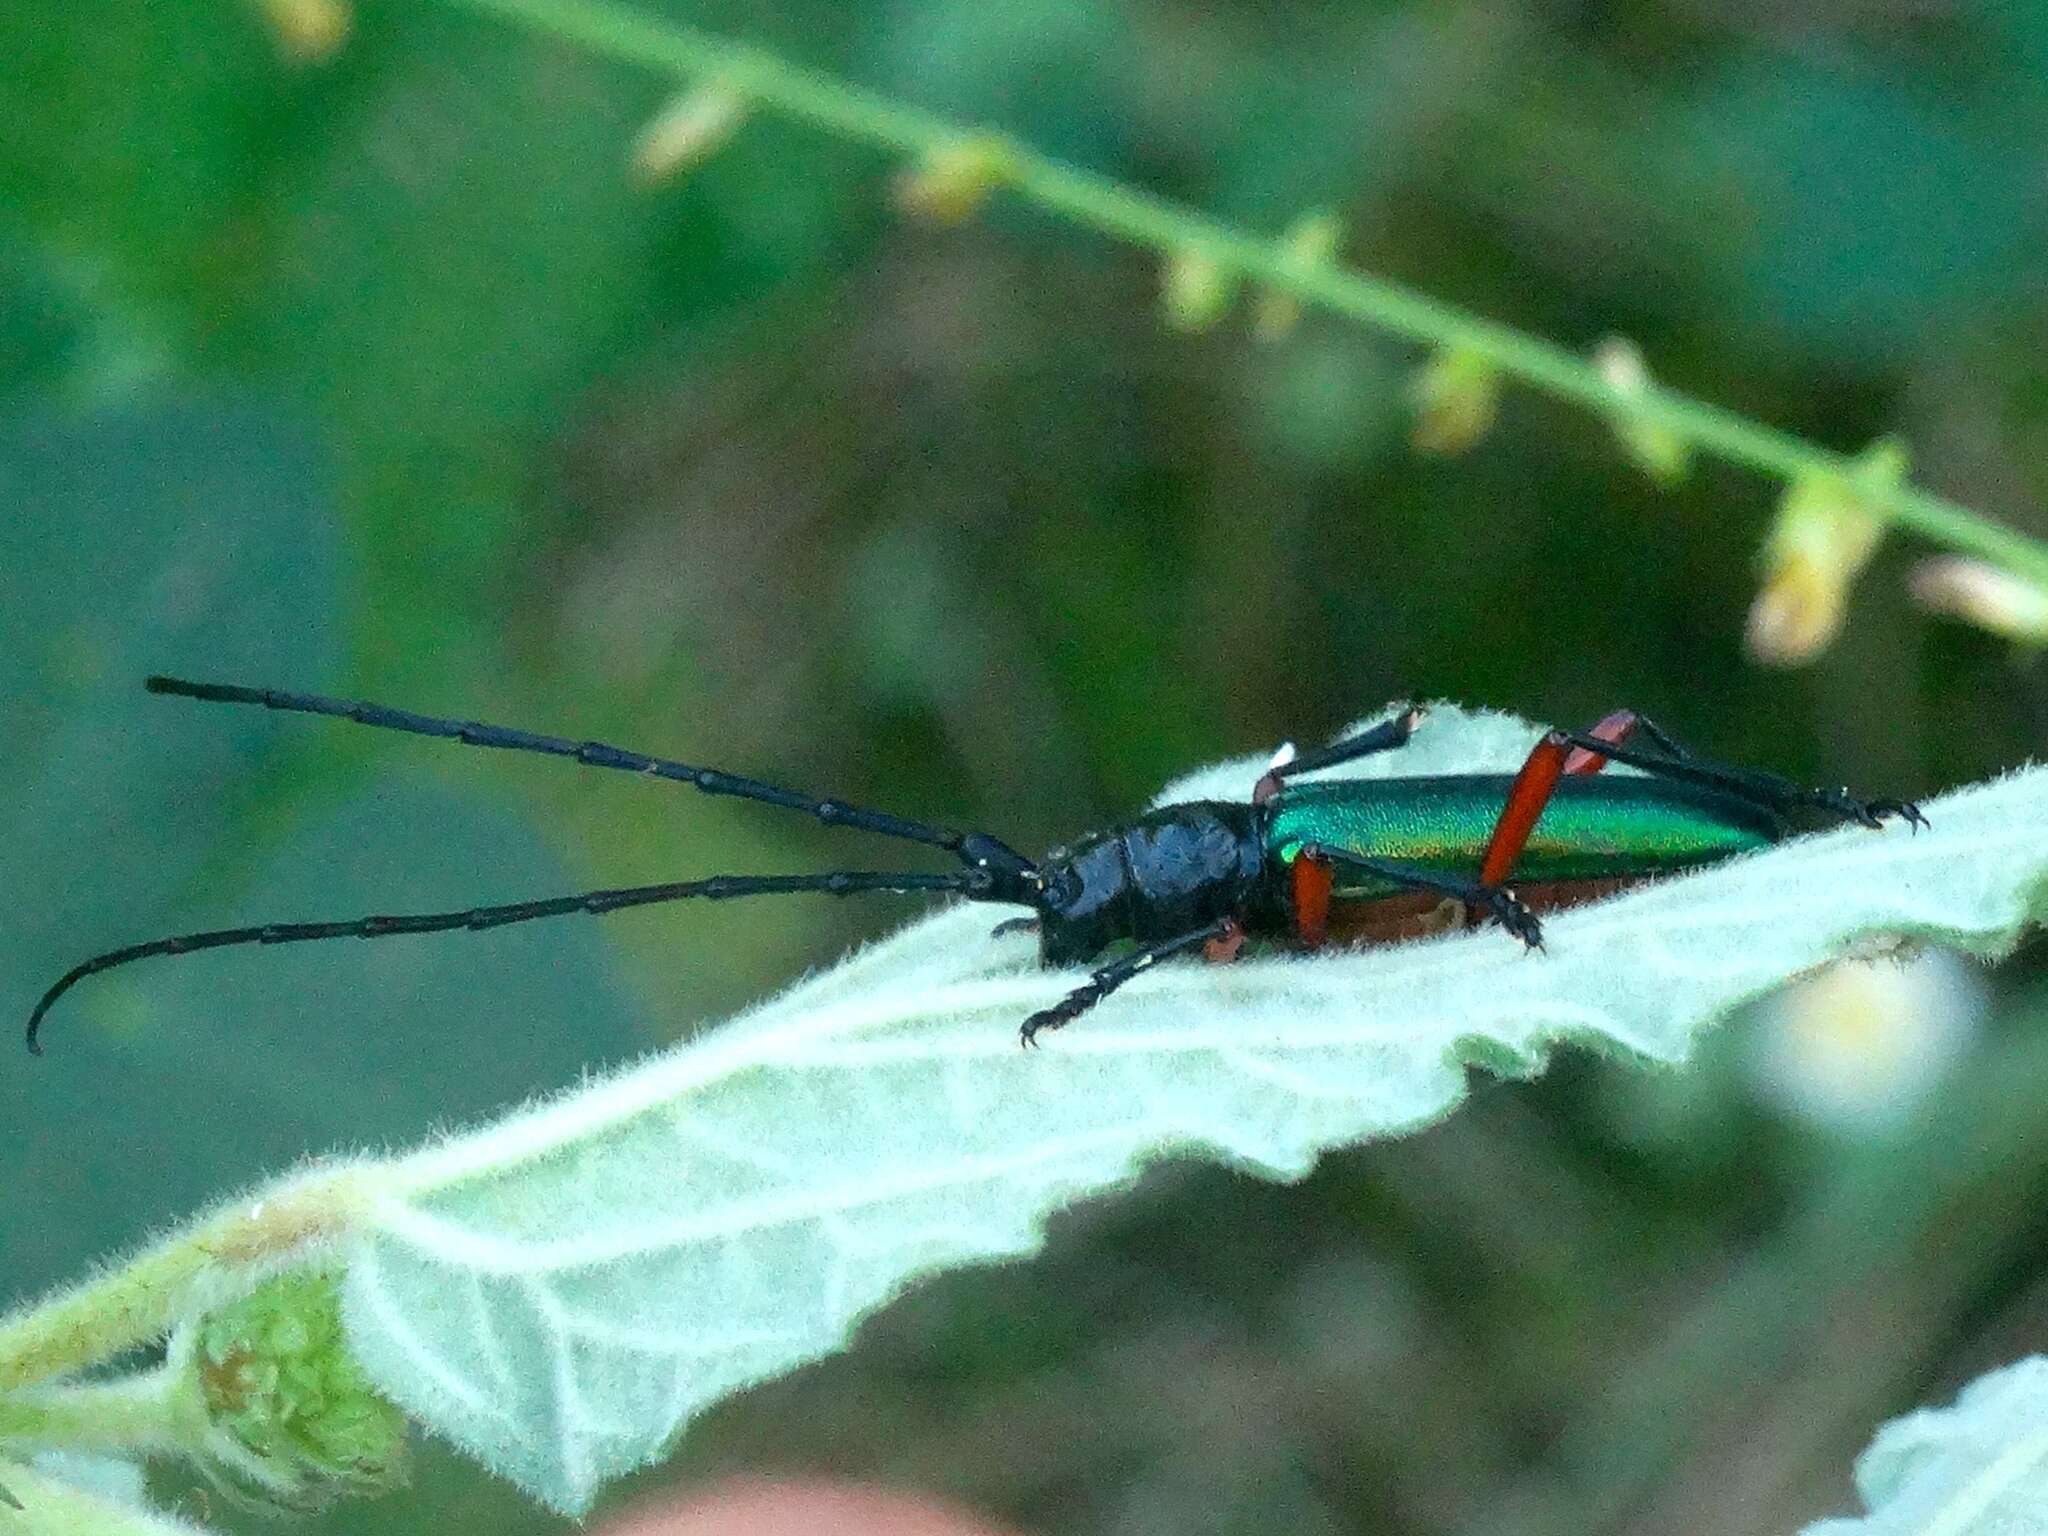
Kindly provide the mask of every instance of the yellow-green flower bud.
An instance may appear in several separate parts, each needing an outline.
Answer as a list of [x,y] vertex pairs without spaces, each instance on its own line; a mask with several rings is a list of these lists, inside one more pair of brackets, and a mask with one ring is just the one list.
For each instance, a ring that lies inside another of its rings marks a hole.
[[727,87],[711,83],[673,96],[637,135],[630,163],[634,178],[643,185],[652,186],[667,182],[697,167],[724,146],[746,120],[751,106],[744,95]]
[[326,61],[346,42],[353,28],[353,10],[349,0],[257,0],[258,7],[275,39],[279,52],[292,63],[314,64]]
[[992,135],[960,141],[927,155],[916,167],[899,176],[895,191],[896,204],[906,213],[942,224],[958,224],[975,215],[991,194],[1015,177],[1016,153],[1003,139]]
[[1413,378],[1410,395],[1417,411],[1411,433],[1411,444],[1419,451],[1449,456],[1467,451],[1490,429],[1496,417],[1501,388],[1501,372],[1489,357],[1463,347],[1440,348]]
[[[1299,217],[1282,238],[1282,249],[1288,264],[1308,268],[1328,266],[1335,258],[1343,235],[1342,224],[1334,213],[1317,209]],[[1272,341],[1284,338],[1298,324],[1303,306],[1294,294],[1270,286],[1261,292],[1255,322],[1255,334],[1262,340]]]
[[[1611,418],[1620,444],[1633,462],[1658,485],[1668,488],[1681,482],[1690,471],[1691,446],[1682,435],[1651,421],[1624,405]],[[1594,365],[1606,382],[1625,397],[1641,396],[1651,388],[1651,379],[1640,350],[1626,337],[1610,336],[1594,352]]]
[[1228,312],[1238,288],[1238,274],[1214,257],[1196,250],[1183,250],[1173,253],[1164,264],[1162,305],[1167,325],[1176,330],[1193,334],[1209,329]]
[[1824,649],[1841,627],[1852,582],[1875,551],[1885,526],[1875,498],[1903,481],[1907,462],[1903,445],[1889,438],[1874,444],[1844,472],[1813,472],[1794,481],[1781,498],[1777,519],[1763,546],[1764,581],[1748,617],[1746,640],[1752,658],[1767,664],[1789,666],[1805,663]]

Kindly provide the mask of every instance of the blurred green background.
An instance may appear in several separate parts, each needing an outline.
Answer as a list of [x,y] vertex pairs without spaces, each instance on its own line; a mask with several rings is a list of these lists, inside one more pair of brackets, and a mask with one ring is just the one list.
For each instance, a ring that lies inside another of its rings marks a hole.
[[[860,845],[798,820],[553,764],[143,696],[149,670],[330,691],[625,743],[992,830],[1028,849],[1119,817],[1191,764],[1328,732],[1409,690],[1576,723],[1629,703],[1710,753],[1875,793],[1927,794],[2042,747],[2041,683],[1989,639],[1919,616],[1881,554],[1835,647],[1807,671],[1760,671],[1739,644],[1775,486],[1710,465],[1667,494],[1632,471],[1597,420],[1513,391],[1490,438],[1449,461],[1409,450],[1410,350],[1315,315],[1278,345],[1236,320],[1195,338],[1160,324],[1154,260],[1011,205],[947,231],[897,217],[878,155],[765,119],[680,185],[635,187],[630,142],[673,85],[432,4],[363,2],[333,58],[294,62],[253,4],[15,1],[0,26],[0,830],[0,994],[15,1013],[83,953],[180,928],[496,901],[693,874],[832,867]],[[1848,1463],[1878,1420],[2048,1341],[2048,1003],[2036,950],[1993,978],[1991,1008],[1921,1108],[1889,1123],[1783,1109],[1752,1020],[1682,1079],[1573,1057],[1537,1085],[1491,1083],[1438,1131],[1338,1156],[1291,1189],[1189,1164],[1059,1223],[1042,1258],[932,1283],[870,1324],[854,1352],[730,1402],[631,1492],[745,1469],[843,1473],[945,1492],[1036,1532],[1775,1532],[1848,1505]],[[648,1],[648,10],[727,32],[1268,232],[1326,205],[1360,264],[1578,348],[1624,331],[1668,382],[1845,450],[1899,432],[1928,486],[2037,534],[2048,527],[2048,5],[1886,0],[1771,5],[900,0],[868,6]],[[406,1144],[695,1030],[902,916],[900,907],[795,902],[644,913],[444,940],[227,953],[127,972],[81,989],[50,1022],[48,1059],[0,1071],[0,1290],[20,1297],[306,1151]],[[381,1533],[554,1530],[503,1488],[426,1446],[416,1490],[301,1529]],[[188,1514],[213,1504],[175,1469],[156,1486]]]

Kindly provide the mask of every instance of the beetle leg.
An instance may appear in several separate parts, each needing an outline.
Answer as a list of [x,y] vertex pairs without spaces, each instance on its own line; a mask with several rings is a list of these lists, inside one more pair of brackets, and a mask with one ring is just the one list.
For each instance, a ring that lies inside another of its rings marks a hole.
[[1040,1031],[1061,1028],[1098,1004],[1101,1000],[1160,961],[1227,937],[1232,929],[1242,930],[1235,916],[1226,916],[1196,929],[1132,953],[1093,972],[1088,981],[1073,989],[1059,1002],[1030,1016],[1020,1028],[1020,1044],[1025,1047],[1033,1046]]
[[1376,859],[1320,844],[1304,844],[1298,858],[1314,857],[1335,867],[1357,870],[1411,889],[1438,891],[1492,917],[1529,948],[1543,948],[1541,926],[1533,912],[1505,886],[1471,882],[1408,865]]
[[1644,718],[1636,716],[1633,728],[1652,738],[1659,752],[1603,740],[1588,732],[1554,731],[1549,735],[1589,755],[1634,766],[1652,775],[1695,784],[1743,799],[1775,814],[1807,809],[1872,828],[1880,827],[1886,817],[1897,817],[1915,829],[1928,823],[1915,803],[1900,799],[1861,799],[1842,789],[1810,788],[1769,772],[1710,763],[1687,755]]
[[[1670,757],[1682,760],[1690,758],[1691,754],[1648,718],[1628,709],[1611,712],[1585,734],[1616,745],[1624,744],[1639,732]],[[1565,774],[1590,774],[1599,772],[1608,762],[1609,756],[1575,744],[1567,756],[1563,768]]]
[[1296,939],[1304,949],[1317,949],[1327,941],[1327,927],[1334,885],[1331,867],[1327,860],[1314,856],[1305,849],[1298,853],[1289,868],[1291,907]]
[[1587,732],[1548,731],[1531,751],[1514,780],[1492,832],[1482,859],[1480,881],[1485,887],[1503,885],[1510,876],[1561,776],[1598,774],[1612,759],[1641,764],[1643,755],[1615,752],[1638,734],[1648,738],[1665,756],[1660,760],[1691,766],[1695,761],[1685,749],[1647,717],[1625,709],[1610,713]]
[[1639,730],[1677,758],[1686,757],[1686,750],[1631,709],[1618,709],[1590,730],[1576,736],[1568,731],[1545,731],[1509,787],[1479,867],[1480,885],[1504,885],[1515,868],[1560,777],[1566,774],[1596,774],[1608,765],[1608,745],[1619,745]]
[[1242,922],[1234,917],[1226,920],[1228,925],[1221,931],[1207,940],[1203,947],[1204,958],[1211,963],[1219,964],[1230,963],[1236,959],[1246,941],[1247,935]]
[[1554,730],[1546,733],[1532,750],[1513,781],[1482,857],[1479,884],[1496,888],[1504,884],[1567,766],[1570,743],[1563,733]]
[[[1898,799],[1861,800],[1842,790],[1810,789],[1768,772],[1720,766],[1696,758],[1648,718],[1628,709],[1611,713],[1588,731],[1551,730],[1531,751],[1511,787],[1482,859],[1481,885],[1501,886],[1509,877],[1561,775],[1597,773],[1612,760],[1636,767],[1651,775],[1699,785],[1738,797],[1775,814],[1806,808],[1874,828],[1893,815],[1917,829],[1926,820],[1914,803]],[[1654,751],[1633,743],[1637,736],[1646,737]]]
[[1420,703],[1411,703],[1393,717],[1343,740],[1272,766],[1258,780],[1251,797],[1254,804],[1262,804],[1278,792],[1286,778],[1301,773],[1333,766],[1365,756],[1402,747],[1407,743],[1426,711]]

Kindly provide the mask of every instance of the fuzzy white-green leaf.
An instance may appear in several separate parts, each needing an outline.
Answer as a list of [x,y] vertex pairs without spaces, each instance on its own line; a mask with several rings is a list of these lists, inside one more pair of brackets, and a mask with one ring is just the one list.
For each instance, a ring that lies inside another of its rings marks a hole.
[[[1039,969],[1029,937],[991,938],[992,908],[944,909],[701,1039],[388,1169],[344,1285],[350,1342],[380,1387],[418,1417],[559,1509],[581,1511],[603,1481],[651,1459],[691,1416],[723,1395],[835,1349],[863,1315],[930,1270],[1029,1251],[1059,1204],[1128,1181],[1145,1162],[1176,1152],[1213,1155],[1277,1178],[1300,1177],[1328,1147],[1424,1127],[1456,1106],[1469,1062],[1533,1073],[1558,1041],[1577,1041],[1667,1063],[1683,1060],[1700,1029],[1741,1003],[1875,935],[1911,933],[1990,954],[2009,946],[2037,906],[2048,866],[2048,771],[2031,771],[1930,803],[1931,831],[1845,829],[1549,919],[1543,954],[1488,929],[1396,948],[1159,967],[1033,1053],[1018,1050],[1017,1024],[1079,979]],[[1359,776],[1510,770],[1533,743],[1535,728],[1509,717],[1440,709],[1407,750],[1355,764]],[[1264,761],[1245,758],[1171,786],[1165,798],[1244,797]]]
[[145,1508],[141,1503],[142,1483],[140,1469],[98,1462],[91,1458],[47,1454],[34,1466],[4,1462],[4,1479],[13,1497],[0,1511],[0,1529],[12,1536],[207,1536],[203,1528],[177,1517]]
[[1977,1379],[1947,1408],[1919,1410],[1884,1425],[1856,1465],[1856,1485],[1868,1512],[1864,1517],[1825,1520],[1808,1526],[1804,1536],[2048,1536],[2048,1357],[2035,1356]]

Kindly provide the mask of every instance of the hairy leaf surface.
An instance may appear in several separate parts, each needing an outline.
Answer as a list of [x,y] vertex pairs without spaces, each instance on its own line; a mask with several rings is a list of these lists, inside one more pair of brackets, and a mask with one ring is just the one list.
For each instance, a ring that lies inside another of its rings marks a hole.
[[[953,906],[848,959],[699,1040],[401,1163],[350,1266],[344,1299],[354,1346],[383,1389],[423,1420],[559,1509],[581,1511],[604,1481],[651,1459],[693,1414],[725,1394],[838,1348],[863,1315],[933,1269],[1028,1252],[1060,1204],[1127,1182],[1146,1161],[1181,1152],[1218,1157],[1276,1178],[1300,1177],[1326,1148],[1427,1126],[1457,1105],[1469,1063],[1530,1074],[1565,1040],[1667,1063],[1682,1061],[1699,1029],[1778,984],[1880,936],[1907,934],[1995,954],[2039,911],[2048,860],[2048,771],[2032,770],[1930,802],[1931,830],[1846,828],[1547,920],[1548,951],[1530,954],[1494,928],[1377,950],[1161,966],[1033,1053],[1018,1050],[1017,1024],[1080,979],[1039,969],[1028,936],[990,937],[999,909]],[[1512,717],[1438,709],[1408,750],[1355,765],[1361,776],[1512,769],[1536,732]],[[1172,785],[1165,798],[1245,795],[1264,761],[1245,758]]]
[[2035,1356],[1981,1377],[1966,1388],[1951,1407],[1915,1411],[1885,1425],[1856,1464],[1856,1485],[1869,1513],[1862,1517],[1824,1520],[1807,1527],[1805,1536],[2044,1536],[2048,1531],[2048,1357]]

